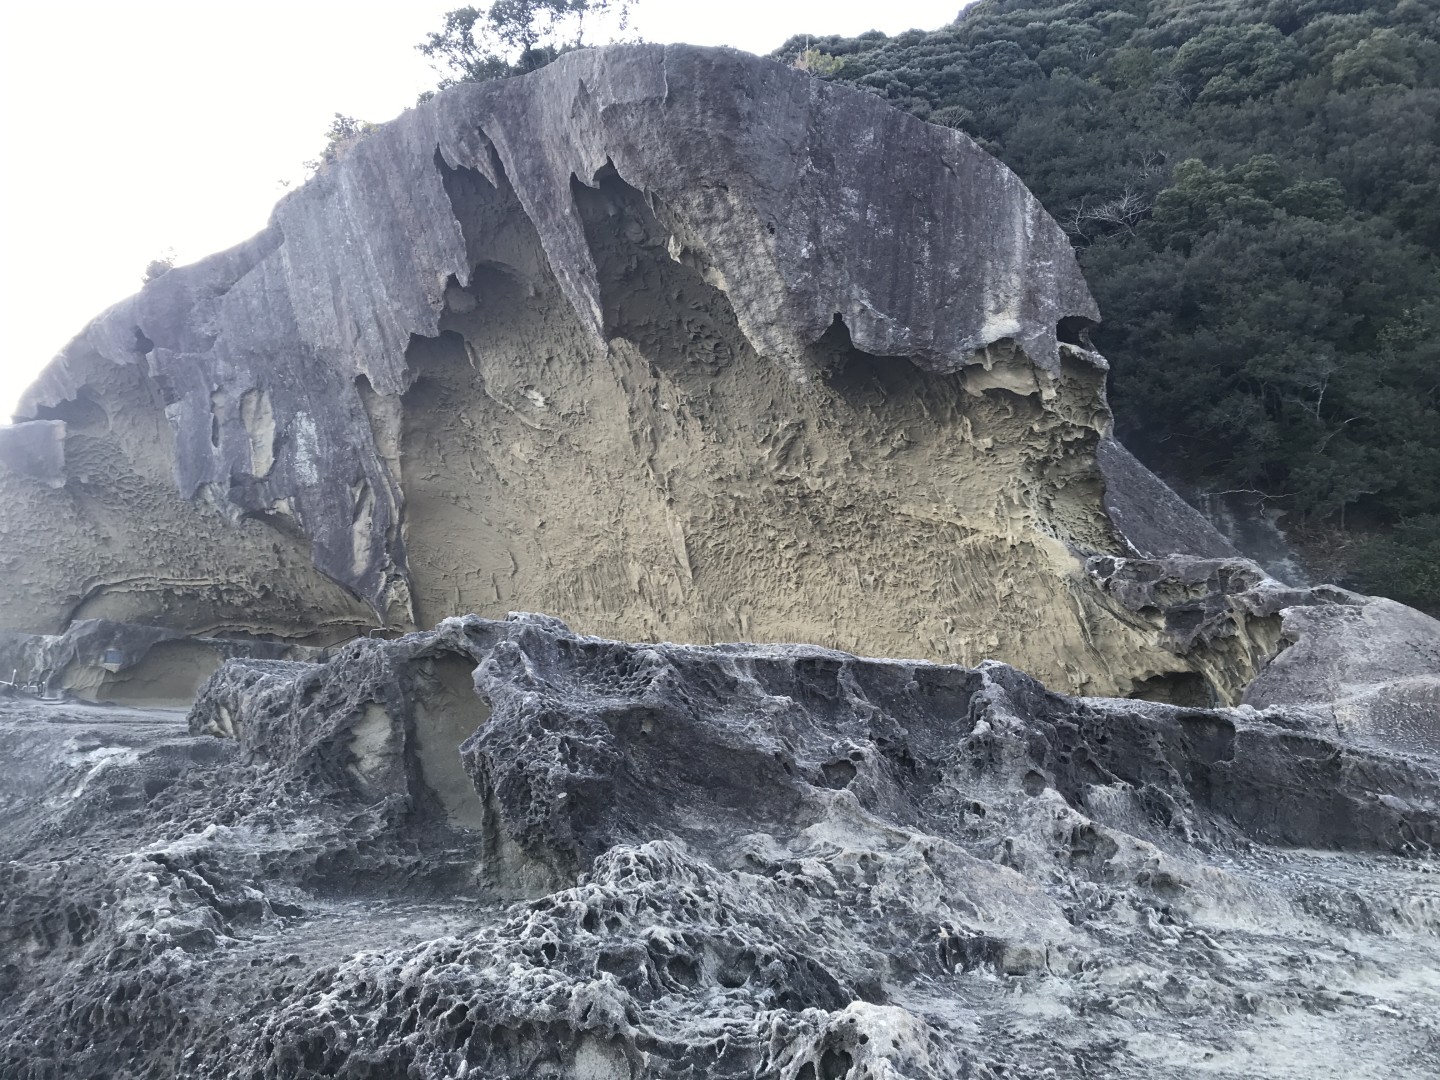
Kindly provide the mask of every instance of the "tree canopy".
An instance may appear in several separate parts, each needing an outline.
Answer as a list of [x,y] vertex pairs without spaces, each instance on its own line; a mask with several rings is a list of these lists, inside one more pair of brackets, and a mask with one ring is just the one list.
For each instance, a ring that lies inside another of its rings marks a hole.
[[1428,0],[981,0],[935,33],[793,38],[775,54],[823,78],[851,82],[931,121],[962,129],[1011,166],[1069,231],[1106,320],[1093,337],[1114,365],[1111,392],[1119,433],[1151,467],[1202,492],[1250,490],[1284,508],[1294,535],[1323,571],[1430,609],[1440,606],[1440,328],[1440,9]]
[[444,73],[440,85],[441,89],[459,82],[480,82],[536,70],[563,53],[587,45],[585,34],[599,20],[607,18],[620,31],[626,27],[633,0],[495,0],[485,9],[468,6],[446,12],[441,29],[430,33],[416,49],[434,61]]

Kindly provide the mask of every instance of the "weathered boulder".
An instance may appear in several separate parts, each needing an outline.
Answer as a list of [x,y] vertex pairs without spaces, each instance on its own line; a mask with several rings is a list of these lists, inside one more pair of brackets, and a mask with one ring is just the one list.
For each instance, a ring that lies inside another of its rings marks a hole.
[[[1232,554],[1172,493],[1108,441],[1104,362],[1084,341],[1096,313],[1065,236],[1013,174],[957,131],[926,125],[872,97],[736,51],[632,45],[573,54],[523,79],[456,87],[366,136],[279,205],[267,230],[231,251],[165,274],[94,321],[30,390],[17,440],[47,448],[39,463],[0,471],[0,621],[13,630],[52,635],[87,617],[167,627],[187,634],[331,644],[378,623],[408,629],[467,611],[548,610],[589,631],[643,639],[811,641],[858,651],[970,662],[1000,657],[1065,690],[1125,694],[1157,677],[1207,675],[1227,659],[1177,654],[1093,585],[1085,555]],[[1248,673],[1226,671],[1214,693],[1229,701]]]
[[1333,730],[1358,743],[1405,750],[1431,750],[1440,745],[1440,622],[1394,601],[1329,588],[1332,603],[1287,605],[1281,615],[1282,650],[1245,692],[1244,701],[1258,707],[1283,705],[1306,713],[1318,730]]

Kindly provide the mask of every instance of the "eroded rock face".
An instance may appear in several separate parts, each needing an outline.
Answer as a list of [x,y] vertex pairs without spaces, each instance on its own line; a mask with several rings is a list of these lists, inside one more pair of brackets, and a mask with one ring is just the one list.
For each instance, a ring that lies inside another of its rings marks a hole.
[[72,697],[93,701],[189,708],[201,686],[226,659],[239,657],[315,661],[323,656],[320,650],[274,642],[190,636],[165,627],[88,619],[74,621],[62,635],[29,635],[0,631],[0,682],[34,696],[54,699]]
[[177,715],[0,700],[0,747],[17,781],[1,794],[0,1072],[15,1077],[453,1077],[457,1076],[885,1078],[1208,1075],[1424,1075],[1433,1059],[1439,898],[1430,854],[1440,837],[1440,761],[1433,751],[1359,745],[1290,708],[1207,710],[1151,702],[1064,698],[1003,664],[968,668],[865,659],[814,647],[634,645],[574,635],[554,619],[517,615],[505,623],[466,617],[394,642],[356,640],[323,665],[237,659],[216,673],[184,726]]
[[[1423,1075],[1434,1062],[1440,898],[1431,864],[1440,833],[1440,623],[1394,603],[1272,580],[1109,438],[1103,362],[1084,342],[1094,311],[1063,235],[1010,173],[956,132],[928,127],[864,96],[731,51],[644,46],[571,54],[529,78],[452,90],[375,133],[281,205],[265,233],[228,253],[166,274],[91,324],[29,395],[31,421],[0,433],[0,1075],[19,1078],[770,1077],[797,1080],[1203,1075]],[[821,645],[645,645],[578,635],[553,616],[451,617],[524,605],[565,615],[586,631],[707,642],[759,636]],[[1026,668],[864,659],[823,646]],[[375,621],[400,630],[444,620],[427,634],[354,636]],[[104,708],[43,690],[121,701]]]
[[[0,618],[12,630],[56,635],[76,619],[105,618],[208,636],[257,636],[328,645],[378,622],[406,629],[469,611],[548,610],[589,631],[642,639],[811,641],[868,653],[1016,663],[1060,690],[1125,694],[1155,678],[1206,678],[1229,658],[1178,654],[1093,584],[1084,555],[1234,554],[1182,502],[1110,443],[1104,360],[1085,346],[1083,328],[1097,316],[1064,234],[1011,173],[958,132],[926,125],[870,96],[729,50],[634,45],[573,54],[526,78],[452,89],[375,132],[278,207],[268,230],[236,249],[166,274],[92,323],[41,378],[24,407],[46,427],[0,447]],[[1247,674],[1226,669],[1214,693],[1231,702]]]
[[1364,596],[1332,589],[1333,603],[1286,606],[1282,616],[1282,651],[1246,690],[1245,701],[1258,707],[1282,703],[1294,709],[1303,709],[1321,730],[1332,729],[1358,743],[1400,749],[1428,750],[1440,744],[1440,622],[1388,599]]

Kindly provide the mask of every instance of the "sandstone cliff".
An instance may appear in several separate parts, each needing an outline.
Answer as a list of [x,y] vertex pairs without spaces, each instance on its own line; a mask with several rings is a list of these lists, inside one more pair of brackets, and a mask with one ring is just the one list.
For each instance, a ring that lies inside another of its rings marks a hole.
[[1085,346],[1084,327],[1098,316],[1063,233],[1013,175],[959,132],[926,125],[870,97],[734,51],[639,45],[575,54],[524,79],[455,88],[379,129],[279,205],[267,231],[232,251],[168,273],[91,323],[28,394],[25,424],[0,445],[1,627],[52,636],[85,619],[160,626],[191,634],[327,644],[374,626],[427,627],[449,614],[549,610],[587,631],[641,639],[811,641],[863,652],[969,662],[1003,658],[1066,690],[1123,694],[1200,674],[1214,696],[1233,701],[1274,643],[1239,614],[1226,655],[1179,656],[1085,575],[1085,555],[1234,553],[1119,448],[1096,460],[1109,426],[1103,359]]

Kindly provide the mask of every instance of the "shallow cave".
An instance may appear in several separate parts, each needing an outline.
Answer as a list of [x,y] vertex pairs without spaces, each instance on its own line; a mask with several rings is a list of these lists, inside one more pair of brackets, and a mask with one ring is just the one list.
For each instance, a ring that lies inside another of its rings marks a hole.
[[1219,697],[1213,685],[1201,673],[1190,671],[1158,674],[1136,682],[1127,697],[1134,699],[1158,702],[1185,707],[1212,708],[1220,704]]

